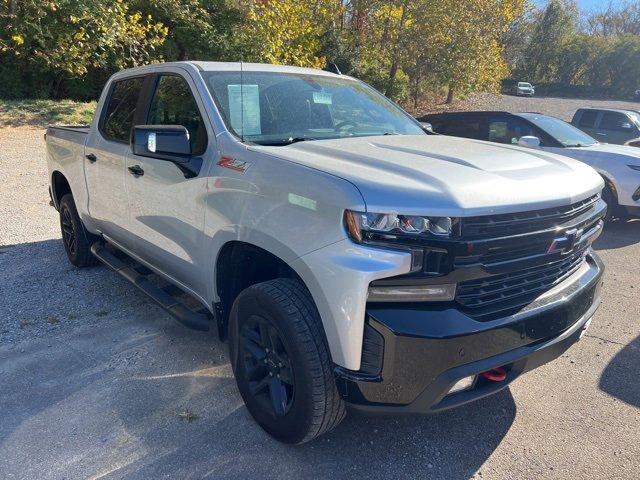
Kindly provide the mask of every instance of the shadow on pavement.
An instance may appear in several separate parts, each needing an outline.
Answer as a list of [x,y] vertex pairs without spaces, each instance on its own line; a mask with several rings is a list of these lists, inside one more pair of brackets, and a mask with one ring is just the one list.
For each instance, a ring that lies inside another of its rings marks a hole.
[[595,250],[605,250],[622,248],[640,242],[640,219],[633,219],[629,220],[617,220],[606,224],[603,232],[594,245]]
[[638,372],[640,369],[640,335],[627,345],[612,359],[603,372],[600,379],[599,388],[610,395],[630,405],[640,408],[640,384],[638,381]]
[[[28,478],[206,478],[343,478],[355,475],[371,478],[468,478],[478,470],[499,445],[514,421],[517,406],[508,390],[454,410],[427,417],[365,417],[350,415],[335,431],[311,443],[296,447],[281,445],[264,433],[250,417],[237,391],[226,353],[228,348],[211,333],[196,332],[183,328],[107,268],[75,269],[68,264],[59,240],[2,247],[0,266],[10,267],[0,290],[4,301],[0,315],[6,321],[18,321],[17,314],[31,320],[17,343],[0,344],[0,471],[3,477]],[[55,313],[58,324],[51,325],[45,320]],[[29,329],[46,328],[30,338]]]
[[[333,432],[311,443],[295,447],[280,444],[269,437],[257,427],[244,407],[237,408],[220,421],[211,423],[197,436],[165,454],[143,458],[118,472],[128,478],[152,478],[160,474],[175,478],[179,477],[240,479],[251,478],[351,478],[414,478],[421,477],[450,479],[469,478],[479,469],[498,446],[513,422],[516,411],[515,404],[509,391],[505,390],[493,397],[459,409],[434,416],[390,417],[383,418],[350,416]],[[144,445],[152,452],[161,452],[166,445],[154,445],[154,438],[147,438]]]

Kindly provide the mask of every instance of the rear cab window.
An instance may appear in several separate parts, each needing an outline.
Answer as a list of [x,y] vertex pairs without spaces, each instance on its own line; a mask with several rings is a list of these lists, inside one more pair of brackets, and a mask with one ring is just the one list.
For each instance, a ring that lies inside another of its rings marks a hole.
[[136,109],[144,81],[144,77],[134,77],[113,82],[106,106],[102,118],[100,130],[104,137],[110,140],[126,143],[129,142],[134,120]]

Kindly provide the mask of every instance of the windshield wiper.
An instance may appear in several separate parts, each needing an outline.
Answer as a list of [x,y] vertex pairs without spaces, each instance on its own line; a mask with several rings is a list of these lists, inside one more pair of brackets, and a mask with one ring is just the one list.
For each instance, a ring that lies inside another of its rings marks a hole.
[[273,140],[257,141],[253,142],[260,145],[269,146],[285,146],[304,141],[310,141],[318,139],[306,136],[300,136],[298,137],[290,137],[286,139],[278,140]]

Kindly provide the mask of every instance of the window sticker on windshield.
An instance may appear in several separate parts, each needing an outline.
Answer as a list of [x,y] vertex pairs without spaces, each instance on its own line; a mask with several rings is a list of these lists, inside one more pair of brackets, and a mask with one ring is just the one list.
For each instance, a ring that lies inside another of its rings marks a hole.
[[313,99],[314,103],[318,104],[322,104],[331,105],[332,103],[332,96],[330,93],[324,92],[315,92],[314,90],[313,95]]
[[240,135],[261,135],[261,130],[260,113],[259,90],[258,85],[237,85],[229,84],[228,89],[229,108],[231,127]]

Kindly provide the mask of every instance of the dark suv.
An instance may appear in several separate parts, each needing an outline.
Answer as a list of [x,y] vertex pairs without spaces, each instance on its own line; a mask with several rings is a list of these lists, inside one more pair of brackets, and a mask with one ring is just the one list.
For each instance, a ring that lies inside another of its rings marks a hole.
[[581,108],[576,111],[573,117],[571,124],[587,133],[602,142],[622,145],[633,140],[637,140],[640,135],[640,113],[632,110],[609,109]]

